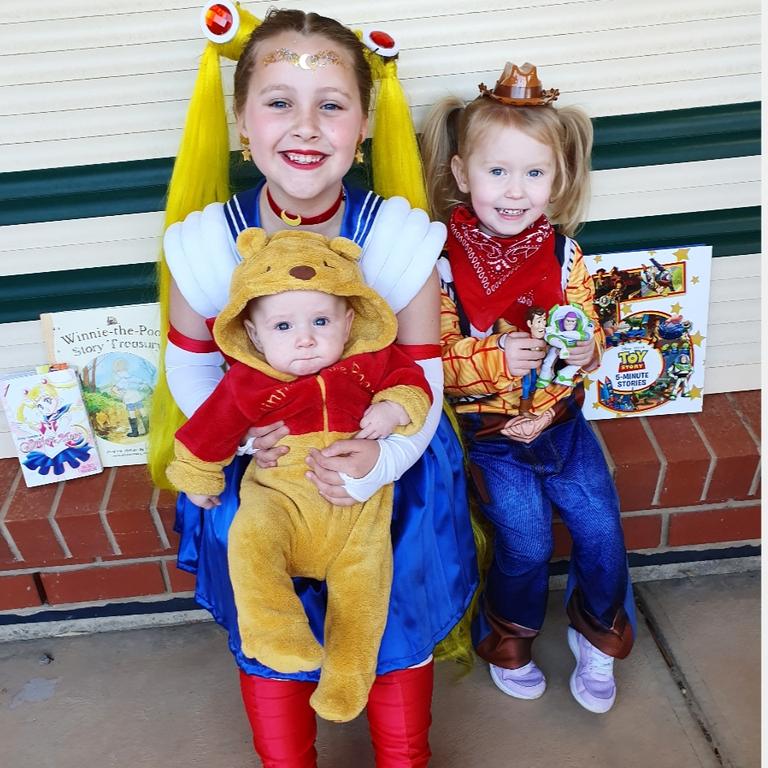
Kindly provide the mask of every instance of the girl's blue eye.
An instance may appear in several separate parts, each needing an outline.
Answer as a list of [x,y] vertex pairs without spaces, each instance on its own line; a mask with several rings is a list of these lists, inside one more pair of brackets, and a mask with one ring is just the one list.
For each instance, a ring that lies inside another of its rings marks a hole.
[[268,105],[270,107],[281,109],[287,108],[289,106],[287,101],[280,99],[275,99],[270,101]]
[[321,105],[321,109],[327,111],[334,111],[342,109],[342,108],[338,103],[328,102]]
[[286,331],[290,329],[290,324],[285,321],[281,321],[283,322],[279,322],[275,325],[275,329],[279,331]]
[[496,176],[501,176],[504,172],[502,168],[493,168],[489,171],[491,175]]
[[324,317],[317,317],[313,322],[314,326],[322,327],[327,326],[329,322],[328,318]]
[[544,174],[542,173],[544,172],[539,169],[534,169],[530,171],[529,172],[529,176],[535,178],[539,177]]

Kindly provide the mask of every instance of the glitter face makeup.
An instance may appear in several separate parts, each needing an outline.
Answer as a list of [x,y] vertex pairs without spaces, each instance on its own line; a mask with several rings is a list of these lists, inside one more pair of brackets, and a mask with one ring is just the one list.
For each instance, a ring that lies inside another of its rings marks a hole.
[[262,66],[266,66],[273,63],[282,62],[287,62],[299,68],[307,70],[316,70],[331,64],[344,66],[345,64],[342,58],[332,50],[324,50],[314,54],[309,54],[305,53],[299,54],[287,48],[278,48],[265,56],[262,60]]

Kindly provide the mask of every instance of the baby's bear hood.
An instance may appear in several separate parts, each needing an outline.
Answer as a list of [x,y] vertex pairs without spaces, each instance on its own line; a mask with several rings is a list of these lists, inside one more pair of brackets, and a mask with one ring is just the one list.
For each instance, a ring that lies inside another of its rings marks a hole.
[[347,298],[355,314],[343,357],[379,350],[391,344],[396,338],[397,321],[388,304],[364,282],[358,263],[362,249],[351,240],[341,237],[328,239],[319,233],[287,230],[278,232],[269,237],[261,228],[247,228],[237,238],[237,248],[243,260],[232,273],[229,301],[214,323],[213,333],[218,346],[225,355],[262,371],[275,378],[286,381],[294,379],[292,375],[278,372],[266,363],[262,354],[253,347],[243,324],[244,312],[250,299],[295,290],[312,290]]

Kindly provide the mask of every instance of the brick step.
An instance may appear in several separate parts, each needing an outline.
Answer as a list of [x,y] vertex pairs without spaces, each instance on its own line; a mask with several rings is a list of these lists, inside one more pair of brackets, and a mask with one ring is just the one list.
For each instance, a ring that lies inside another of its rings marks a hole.
[[[172,565],[177,541],[173,526],[175,495],[153,488],[145,466],[111,468],[96,476],[34,488],[25,487],[17,459],[0,460],[0,583],[0,612],[39,606],[187,592],[193,588],[193,578]],[[604,449],[619,493],[627,548],[632,551],[665,551],[695,545],[753,542],[760,538],[760,391],[707,395],[703,413],[610,420],[592,423]],[[555,558],[568,555],[571,541],[563,522],[554,518]]]

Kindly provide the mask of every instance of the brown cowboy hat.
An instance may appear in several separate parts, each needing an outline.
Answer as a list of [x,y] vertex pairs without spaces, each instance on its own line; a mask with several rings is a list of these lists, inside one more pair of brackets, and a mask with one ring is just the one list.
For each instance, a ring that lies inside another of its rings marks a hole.
[[527,62],[520,67],[508,61],[493,90],[488,89],[482,82],[478,87],[482,96],[486,96],[507,105],[518,106],[537,106],[544,105],[556,100],[560,94],[558,89],[543,90],[534,65]]

